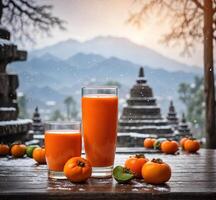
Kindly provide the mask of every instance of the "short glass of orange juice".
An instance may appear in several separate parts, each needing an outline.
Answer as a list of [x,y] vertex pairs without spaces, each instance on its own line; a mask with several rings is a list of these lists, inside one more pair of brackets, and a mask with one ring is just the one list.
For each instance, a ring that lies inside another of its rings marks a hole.
[[96,177],[100,178],[105,177],[111,177],[114,162],[116,146],[117,136],[118,105],[118,87],[82,87],[82,129],[84,140],[84,145],[85,149],[86,157],[90,162],[93,168],[92,171],[92,177]]
[[80,127],[80,122],[46,122],[45,125],[45,152],[48,169],[48,177],[51,178],[59,179],[63,179],[67,178],[64,175],[63,170],[64,166],[68,159],[72,157],[81,156],[82,143]]

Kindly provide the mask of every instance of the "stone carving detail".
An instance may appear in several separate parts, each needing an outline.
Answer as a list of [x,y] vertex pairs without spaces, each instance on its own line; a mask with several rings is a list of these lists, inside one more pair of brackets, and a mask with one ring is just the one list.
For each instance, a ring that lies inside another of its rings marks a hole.
[[0,141],[12,141],[18,139],[23,139],[25,134],[27,133],[30,127],[31,120],[17,120],[19,110],[17,102],[17,96],[16,89],[18,88],[19,84],[18,76],[15,74],[8,74],[6,70],[7,64],[16,61],[22,61],[26,60],[27,56],[27,52],[25,51],[18,50],[16,45],[10,42],[10,32],[4,28],[0,26]]

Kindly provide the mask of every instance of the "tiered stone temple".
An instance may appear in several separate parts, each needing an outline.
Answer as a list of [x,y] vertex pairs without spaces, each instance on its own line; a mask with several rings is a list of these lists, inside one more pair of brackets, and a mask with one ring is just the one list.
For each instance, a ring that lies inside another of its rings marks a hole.
[[173,102],[174,101],[170,101],[169,111],[168,112],[167,116],[168,124],[172,126],[175,131],[178,127],[179,122],[176,111],[175,112],[175,108]]
[[26,60],[27,52],[23,51],[17,50],[17,46],[10,42],[10,33],[4,28],[0,26],[0,142],[12,142],[18,139],[23,141],[26,135],[26,134],[30,128],[31,124],[31,120],[27,119],[17,119],[18,115],[18,109],[16,89],[17,89],[19,84],[18,77],[16,74],[7,74],[6,70],[7,64],[16,61],[21,61]]
[[127,100],[127,106],[123,108],[123,111],[119,121],[118,132],[119,132],[118,137],[118,146],[143,146],[143,139],[148,136],[157,137],[172,137],[173,133],[172,127],[168,125],[167,120],[162,118],[160,108],[157,104],[156,100],[153,96],[153,92],[151,87],[147,84],[147,80],[144,77],[144,70],[142,66],[139,71],[139,76],[135,84],[130,91],[130,96]]
[[32,125],[32,129],[35,135],[42,135],[44,132],[44,125],[41,119],[40,114],[38,108],[39,107],[36,107],[34,112],[33,115],[32,121],[33,121]]
[[192,134],[187,122],[185,116],[185,115],[183,112],[181,121],[178,127],[178,131],[176,135],[177,136],[179,137],[183,137],[188,136],[188,137],[192,136]]

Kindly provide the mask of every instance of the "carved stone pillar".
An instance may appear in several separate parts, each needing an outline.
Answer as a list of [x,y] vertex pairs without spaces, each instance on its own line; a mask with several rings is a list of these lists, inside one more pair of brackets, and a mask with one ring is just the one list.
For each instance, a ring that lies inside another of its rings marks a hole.
[[12,44],[10,41],[10,33],[4,28],[0,26],[0,142],[8,141],[6,142],[12,142],[18,139],[20,140],[24,140],[27,133],[29,129],[31,124],[31,120],[25,119],[23,120],[17,119],[19,111],[17,101],[17,95],[16,91],[19,85],[18,75],[14,74],[7,74],[6,68],[8,63],[16,61],[22,61],[26,60],[27,56],[27,52],[18,50],[16,45]]

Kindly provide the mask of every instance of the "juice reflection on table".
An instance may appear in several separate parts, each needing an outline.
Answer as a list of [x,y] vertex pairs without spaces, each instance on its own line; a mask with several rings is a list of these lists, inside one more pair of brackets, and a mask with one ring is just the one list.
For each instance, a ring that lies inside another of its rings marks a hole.
[[88,95],[82,97],[82,123],[84,138],[84,143],[86,155],[87,158],[91,163],[93,167],[103,167],[112,166],[114,162],[117,134],[118,97],[114,95],[102,94],[98,95]]
[[63,171],[64,165],[67,161],[69,158],[77,156],[81,156],[81,133],[77,130],[47,130],[45,133],[45,144],[46,158],[48,166],[48,169],[54,171]]

